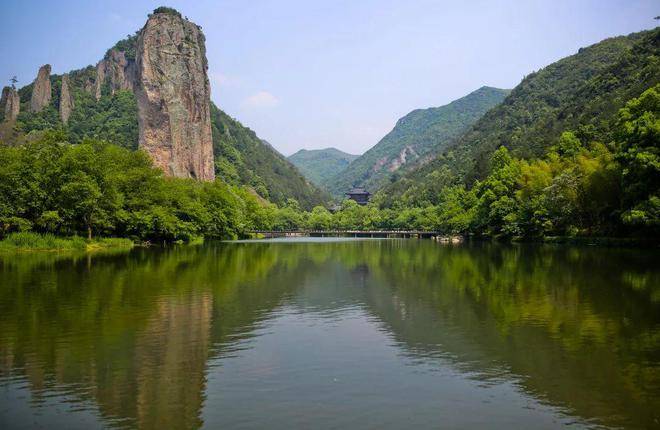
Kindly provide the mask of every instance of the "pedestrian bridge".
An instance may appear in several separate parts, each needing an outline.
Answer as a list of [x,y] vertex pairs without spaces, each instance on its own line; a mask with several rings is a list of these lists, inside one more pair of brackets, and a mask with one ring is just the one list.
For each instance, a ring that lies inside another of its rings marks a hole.
[[439,240],[456,242],[457,241],[462,241],[462,236],[451,236],[437,231],[415,230],[256,230],[248,232],[256,236],[262,236],[266,238],[287,237],[352,237],[375,238],[427,238]]

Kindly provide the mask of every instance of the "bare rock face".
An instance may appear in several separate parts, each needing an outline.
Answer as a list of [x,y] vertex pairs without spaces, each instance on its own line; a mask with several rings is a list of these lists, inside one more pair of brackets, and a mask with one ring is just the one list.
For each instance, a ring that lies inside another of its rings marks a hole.
[[101,98],[101,92],[102,86],[105,81],[105,68],[104,59],[97,64],[97,74],[95,84],[95,97],[97,101]]
[[50,80],[51,66],[48,63],[40,68],[36,79],[34,83],[30,105],[30,110],[33,112],[39,112],[50,103],[51,97],[51,85]]
[[112,94],[119,90],[129,90],[134,91],[136,76],[136,66],[134,61],[129,61],[125,56],[124,52],[112,49],[107,57],[100,61],[97,65],[97,78],[95,84],[95,96],[98,101],[100,99],[102,86],[107,82],[110,86]]
[[68,73],[62,76],[60,99],[60,103],[59,110],[61,121],[66,124],[73,109],[73,100],[70,93],[69,85],[69,78]]
[[20,99],[18,93],[16,89],[12,87],[4,87],[2,91],[2,96],[0,100],[0,105],[4,110],[4,121],[8,122],[15,121],[20,111]]
[[205,38],[199,27],[193,23],[175,14],[167,13],[156,13],[151,15],[138,37],[136,53],[137,77],[135,89],[138,108],[139,136],[139,146],[150,154],[155,164],[168,175],[179,177],[189,177],[201,180],[213,180],[215,176],[212,143],[210,113],[210,86],[207,74],[207,63],[205,51]]
[[0,99],[0,107],[4,112],[11,88],[11,87],[6,86],[4,87],[3,87]]

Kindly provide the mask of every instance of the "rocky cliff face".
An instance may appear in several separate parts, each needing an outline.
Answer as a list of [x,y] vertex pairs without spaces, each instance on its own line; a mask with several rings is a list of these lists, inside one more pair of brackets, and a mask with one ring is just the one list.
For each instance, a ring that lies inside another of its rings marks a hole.
[[4,109],[8,98],[11,87],[6,86],[2,88],[2,92],[0,98],[0,109]]
[[97,64],[97,78],[95,84],[95,96],[98,101],[101,96],[101,92],[103,84],[108,83],[113,94],[118,90],[129,90],[134,91],[136,80],[136,66],[134,61],[129,61],[126,57],[124,52],[113,48],[106,57]]
[[73,100],[71,96],[70,90],[69,75],[65,73],[62,77],[60,97],[60,102],[59,111],[62,122],[66,124],[73,108]]
[[6,107],[7,101],[9,97],[9,93],[11,89],[11,87],[6,86],[4,87],[3,87],[0,99],[0,109],[4,114]]
[[4,111],[4,120],[7,122],[15,121],[20,111],[20,99],[18,93],[15,88],[9,87],[4,87],[2,91],[2,96],[0,100],[0,106]]
[[50,103],[51,97],[51,85],[50,80],[51,66],[48,63],[40,68],[36,79],[34,83],[30,105],[30,110],[33,112],[39,112]]
[[178,177],[190,177],[202,180],[214,180],[214,168],[210,113],[210,86],[208,78],[204,36],[198,26],[176,14],[166,13],[152,14],[138,36],[136,51],[136,77],[135,90],[138,106],[139,146],[150,154],[156,166],[164,170],[166,174]]

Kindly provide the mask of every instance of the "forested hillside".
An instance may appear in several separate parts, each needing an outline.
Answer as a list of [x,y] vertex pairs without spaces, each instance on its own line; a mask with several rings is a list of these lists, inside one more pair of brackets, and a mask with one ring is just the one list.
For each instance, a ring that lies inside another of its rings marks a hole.
[[561,60],[525,77],[504,102],[490,111],[466,133],[432,162],[409,174],[383,190],[381,201],[387,206],[401,200],[413,205],[436,203],[441,199],[438,190],[445,186],[460,183],[471,187],[476,179],[484,178],[491,170],[490,159],[499,146],[507,147],[512,156],[519,158],[531,158],[543,156],[549,147],[557,143],[563,131],[573,131],[582,142],[598,141],[606,143],[612,141],[615,129],[612,125],[617,113],[627,102],[660,81],[660,28],[652,30],[609,39],[582,49],[576,54]]
[[215,159],[217,176],[231,184],[242,184],[249,185],[261,196],[273,202],[283,204],[289,197],[298,200],[302,208],[309,209],[316,205],[322,204],[329,199],[329,195],[311,184],[287,159],[268,144],[259,139],[254,132],[226,114],[212,103],[211,108],[211,116]]
[[[90,66],[69,73],[69,89],[73,103],[73,109],[67,122],[63,123],[59,113],[61,88],[63,75],[50,75],[52,100],[40,112],[32,112],[29,106],[34,84],[28,84],[18,90],[21,103],[20,113],[14,124],[3,123],[0,135],[4,142],[11,144],[28,140],[31,132],[37,139],[36,131],[59,130],[63,131],[68,142],[79,143],[88,138],[103,140],[122,147],[135,150],[138,146],[138,118],[136,98],[130,88],[120,88],[107,76],[96,92],[97,67]],[[254,132],[223,112],[211,102],[211,116],[216,175],[231,185],[246,185],[252,187],[261,197],[282,205],[289,198],[297,199],[304,209],[326,202],[329,196],[307,181],[288,160],[256,136]],[[131,36],[119,42],[107,52],[106,59],[114,52],[121,52],[128,59],[135,55],[134,50],[135,37]],[[4,118],[4,109],[0,109],[0,124]]]
[[470,127],[486,112],[505,98],[509,91],[490,87],[483,87],[467,95],[444,106],[415,110],[398,120],[393,130],[364,154],[355,160],[348,168],[329,179],[327,187],[333,194],[338,196],[354,185],[364,186],[373,192],[414,165],[417,161],[437,154],[448,146],[452,140]]
[[18,90],[21,102],[21,109],[14,127],[19,133],[14,140],[19,142],[25,140],[26,135],[36,131],[55,129],[63,130],[71,143],[80,143],[85,137],[105,140],[127,149],[138,149],[138,129],[137,106],[134,94],[129,90],[113,90],[108,83],[101,86],[98,100],[96,99],[90,84],[96,77],[96,70],[92,65],[69,73],[70,89],[74,107],[66,125],[63,123],[58,113],[60,102],[62,75],[51,75],[52,99],[48,106],[39,112],[31,112],[29,106],[34,83],[27,84]]
[[311,150],[302,149],[287,158],[301,171],[301,173],[320,188],[326,187],[328,179],[344,171],[352,161],[359,157],[359,155],[348,154],[335,148],[325,148],[327,149]]

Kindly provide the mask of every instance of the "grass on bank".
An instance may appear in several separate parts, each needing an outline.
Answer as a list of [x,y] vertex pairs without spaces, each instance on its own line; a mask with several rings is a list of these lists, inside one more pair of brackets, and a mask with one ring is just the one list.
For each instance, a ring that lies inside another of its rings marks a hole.
[[50,233],[42,234],[31,232],[10,233],[6,238],[0,241],[0,250],[49,250],[58,251],[62,250],[81,251],[88,251],[100,249],[115,248],[123,248],[127,249],[132,248],[134,244],[130,239],[116,238],[102,238],[89,241],[79,236],[67,237],[59,237]]

